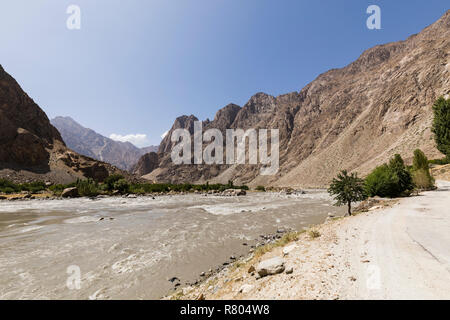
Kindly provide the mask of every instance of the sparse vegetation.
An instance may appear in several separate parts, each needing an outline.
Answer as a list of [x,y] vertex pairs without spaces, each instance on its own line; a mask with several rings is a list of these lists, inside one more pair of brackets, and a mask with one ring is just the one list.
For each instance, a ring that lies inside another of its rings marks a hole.
[[46,189],[45,183],[43,182],[35,182],[19,184],[16,184],[5,179],[0,179],[0,192],[8,194],[14,193],[18,193],[24,191],[26,191],[32,193],[36,193],[42,191]]
[[45,182],[36,182],[20,184],[16,184],[5,179],[0,179],[0,193],[12,194],[13,193],[19,193],[22,191],[27,191],[31,193],[35,193],[47,190],[57,196],[61,195],[64,189],[73,187],[77,187],[79,195],[91,197],[100,194],[111,194],[115,192],[122,194],[152,194],[174,192],[203,192],[214,191],[221,192],[227,189],[236,189],[249,190],[248,186],[244,185],[238,186],[233,185],[231,181],[227,184],[205,184],[199,185],[187,183],[182,184],[156,183],[157,184],[149,183],[130,183],[121,175],[114,174],[105,179],[104,183],[99,183],[91,179],[79,179],[69,184],[57,184],[46,187]]
[[343,170],[338,174],[337,178],[334,178],[328,190],[328,193],[333,196],[336,201],[335,205],[339,206],[344,205],[348,205],[348,214],[351,215],[351,203],[364,200],[366,197],[364,190],[363,184],[363,180],[359,178],[356,173],[351,173],[349,176],[347,171]]
[[275,248],[283,246],[294,241],[298,241],[299,237],[304,231],[294,231],[286,233],[280,238],[280,239],[272,243],[269,243],[264,245],[257,248],[256,249],[254,253],[254,257],[256,258],[260,257],[266,253],[271,251]]
[[85,180],[77,180],[75,184],[75,186],[78,190],[78,194],[81,196],[92,197],[98,195],[99,193],[98,183],[96,182],[92,179],[87,179]]
[[435,159],[429,160],[429,163],[432,164],[439,165],[443,165],[450,164],[450,158],[443,158],[441,159]]
[[320,237],[321,234],[320,233],[318,230],[311,228],[312,229],[308,230],[308,236],[312,239],[314,239]]

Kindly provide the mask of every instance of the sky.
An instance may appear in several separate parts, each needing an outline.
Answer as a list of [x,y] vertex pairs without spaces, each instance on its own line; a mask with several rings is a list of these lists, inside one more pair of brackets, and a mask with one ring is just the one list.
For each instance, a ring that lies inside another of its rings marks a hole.
[[[213,119],[217,110],[231,102],[243,106],[256,92],[264,92],[274,96],[300,90],[320,74],[330,69],[343,67],[358,58],[363,51],[375,45],[404,39],[436,21],[450,8],[449,0],[405,1],[321,0],[128,0],[1,0],[0,5],[0,63],[47,114],[51,118],[58,116],[70,116],[82,125],[117,140],[130,141],[139,146],[159,144],[162,134],[171,127],[177,116],[194,114],[200,119]],[[366,11],[369,5],[378,5],[381,10],[381,29],[367,29],[366,22],[370,15]],[[69,29],[66,24],[71,15],[66,12],[70,4],[80,7],[80,29]]]

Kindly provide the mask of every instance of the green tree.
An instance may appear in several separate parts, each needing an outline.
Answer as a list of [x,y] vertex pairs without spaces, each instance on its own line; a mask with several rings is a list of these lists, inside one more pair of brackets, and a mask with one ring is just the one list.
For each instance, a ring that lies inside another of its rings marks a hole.
[[413,167],[414,172],[416,170],[422,169],[429,170],[429,164],[428,159],[424,153],[424,152],[419,149],[414,150]]
[[389,168],[393,173],[395,175],[398,177],[397,192],[399,194],[403,193],[405,191],[414,189],[413,188],[413,186],[411,174],[407,169],[402,158],[399,154],[395,154],[393,158],[389,161]]
[[332,196],[333,196],[336,201],[335,205],[339,206],[344,205],[348,205],[348,214],[351,215],[351,203],[364,200],[366,197],[364,190],[363,184],[363,180],[359,178],[356,173],[351,173],[349,176],[347,170],[344,170],[339,173],[337,177],[333,179],[327,192]]
[[433,106],[434,118],[432,128],[433,134],[434,132],[437,149],[445,155],[447,159],[450,159],[450,98],[446,99],[443,97],[439,97],[435,102]]

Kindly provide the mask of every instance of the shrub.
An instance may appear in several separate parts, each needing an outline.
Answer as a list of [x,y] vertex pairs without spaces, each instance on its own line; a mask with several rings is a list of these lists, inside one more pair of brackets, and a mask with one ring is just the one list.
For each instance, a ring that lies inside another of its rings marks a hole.
[[8,180],[4,179],[0,179],[0,191],[5,193],[9,193],[20,192],[21,190],[20,186],[11,182]]
[[114,190],[118,190],[120,193],[125,194],[123,193],[128,193],[130,189],[130,184],[126,181],[128,180],[122,179],[118,179],[114,184]]
[[74,185],[77,187],[79,195],[88,197],[95,196],[99,194],[98,186],[96,182],[92,179],[89,179],[85,180],[77,180],[76,184]]
[[435,159],[429,160],[429,163],[432,164],[439,165],[443,165],[450,164],[450,158],[444,158],[442,159]]
[[371,197],[375,196],[386,197],[394,197],[398,195],[398,188],[399,180],[397,176],[392,172],[387,164],[385,164],[375,168],[365,179],[365,191],[367,195]]
[[104,180],[104,184],[106,185],[106,189],[107,191],[111,191],[114,190],[114,184],[118,181],[125,178],[122,175],[118,174],[114,174],[109,176]]
[[7,194],[9,194],[17,192],[17,190],[16,192],[13,188],[9,187],[5,187],[1,189],[1,191]]
[[310,229],[309,231],[308,229],[308,236],[312,239],[314,239],[320,237],[320,235],[321,235],[319,231],[314,229]]
[[256,189],[258,191],[266,192],[264,191],[266,191],[265,187],[260,185],[261,186],[257,186]]
[[409,194],[414,187],[411,174],[407,169],[402,158],[398,153],[389,162],[389,164],[385,164],[377,167],[366,177],[365,184],[365,191],[368,196],[393,197]]
[[40,182],[36,181],[38,182],[27,183],[20,185],[21,190],[24,191],[28,191],[34,193],[41,191],[46,190],[46,186],[44,182]]

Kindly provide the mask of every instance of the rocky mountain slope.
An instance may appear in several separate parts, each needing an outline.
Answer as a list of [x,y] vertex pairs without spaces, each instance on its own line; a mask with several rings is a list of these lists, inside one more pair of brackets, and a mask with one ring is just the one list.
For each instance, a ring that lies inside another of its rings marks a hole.
[[150,173],[155,169],[158,167],[159,160],[158,158],[158,154],[154,152],[149,152],[142,156],[139,160],[133,167],[131,171],[134,174],[138,176],[142,176]]
[[129,142],[124,142],[116,141],[99,134],[93,130],[82,126],[70,117],[57,117],[51,120],[52,125],[57,128],[68,147],[80,154],[102,161],[106,162],[125,170],[131,170],[143,154],[157,150],[158,147],[154,146],[147,147],[142,149],[135,146]]
[[341,69],[333,69],[320,75],[299,92],[293,92],[276,97],[263,93],[256,94],[242,107],[231,104],[218,111],[213,121],[203,121],[203,129],[216,128],[223,132],[227,128],[278,128],[280,136],[280,169],[275,176],[260,176],[258,165],[174,165],[170,160],[171,134],[177,128],[188,128],[192,134],[195,115],[178,117],[159,147],[159,167],[144,177],[155,181],[225,182],[232,178],[236,183],[247,183],[251,185],[266,184],[282,186],[321,187],[327,185],[335,174],[342,169],[355,170],[364,175],[376,166],[386,161],[395,153],[400,153],[406,160],[411,159],[413,150],[420,147],[430,158],[442,157],[435,147],[430,129],[432,118],[432,104],[437,97],[450,93],[450,9],[437,22],[405,40],[374,47],[365,51],[356,61]]
[[101,181],[111,173],[121,172],[120,170],[110,165],[78,154],[67,148],[58,130],[52,126],[46,115],[34,101],[24,92],[16,81],[0,65],[0,178],[6,178],[13,181],[20,182],[35,180],[42,180],[60,183],[66,183],[78,178],[90,177]]

